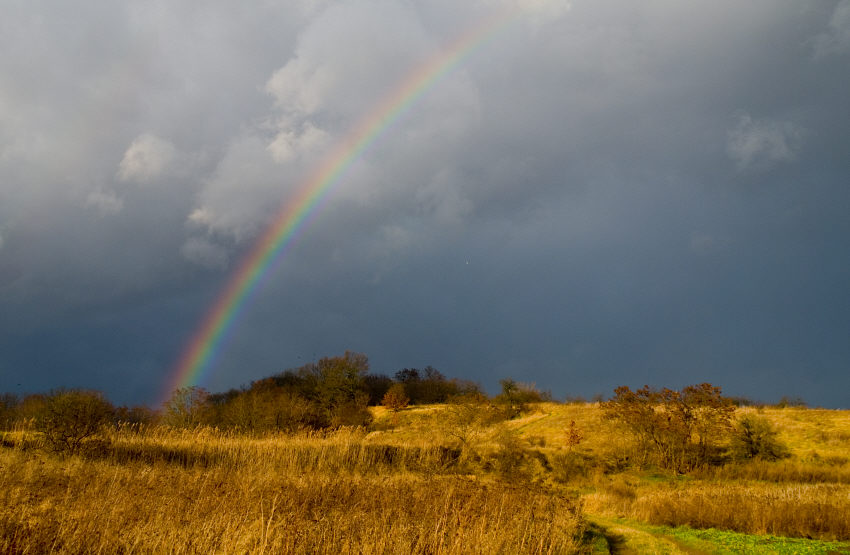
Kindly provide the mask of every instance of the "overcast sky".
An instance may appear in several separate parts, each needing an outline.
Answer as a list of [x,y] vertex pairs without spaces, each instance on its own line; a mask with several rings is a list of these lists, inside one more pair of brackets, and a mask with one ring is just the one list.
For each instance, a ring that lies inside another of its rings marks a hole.
[[445,374],[478,381],[492,392],[505,376],[551,390],[554,396],[608,394],[618,385],[676,387],[709,380],[727,393],[771,401],[788,394],[825,407],[850,407],[850,0],[469,0],[452,0],[80,1],[0,0],[0,391],[27,393],[63,386],[100,389],[116,403],[154,403],[193,333],[245,254],[279,208],[380,98],[444,46],[508,3],[526,4],[526,10],[437,83],[344,175],[283,259],[255,294],[201,385],[218,392],[346,349],[366,353],[377,374],[430,364]]

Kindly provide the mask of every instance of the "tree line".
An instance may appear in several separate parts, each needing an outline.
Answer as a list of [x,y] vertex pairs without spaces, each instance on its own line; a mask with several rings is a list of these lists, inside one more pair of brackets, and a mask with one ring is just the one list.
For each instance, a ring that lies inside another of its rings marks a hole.
[[317,429],[368,425],[372,417],[368,407],[386,402],[396,409],[402,404],[424,404],[443,403],[455,396],[483,394],[478,384],[460,379],[449,379],[430,365],[423,370],[405,368],[395,373],[394,377],[369,372],[368,357],[359,353],[347,352],[341,356],[329,357],[252,382],[250,386],[219,393],[211,393],[195,387],[177,389],[163,407],[162,421],[173,426],[188,427],[207,425],[253,432],[273,430],[291,431],[304,428]]
[[[137,430],[147,425],[162,424],[179,428],[214,427],[247,433],[286,432],[370,425],[373,416],[369,406],[381,405],[396,413],[411,404],[446,404],[447,433],[461,445],[469,444],[488,424],[521,416],[532,402],[552,401],[551,395],[509,378],[500,381],[501,393],[489,398],[475,382],[446,377],[434,367],[401,369],[392,376],[370,373],[368,360],[365,354],[346,352],[342,356],[329,357],[252,382],[249,386],[213,394],[200,387],[177,388],[161,408],[114,406],[98,391],[64,389],[20,398],[11,394],[0,395],[0,431],[21,428],[38,430],[57,451],[76,451],[107,425],[130,427]],[[615,422],[632,437],[635,446],[629,463],[640,467],[652,465],[680,473],[729,460],[757,458],[775,460],[787,454],[766,418],[751,414],[733,418],[742,399],[722,396],[721,388],[705,383],[686,387],[682,390],[618,387],[610,399],[599,403],[607,419]],[[584,433],[572,423],[565,433],[569,451],[580,442]],[[779,407],[796,406],[782,401]]]
[[[346,351],[343,355],[324,358],[253,382],[248,386],[214,394],[201,387],[184,387],[176,389],[162,407],[132,406],[113,406],[102,393],[93,390],[65,389],[20,398],[13,394],[0,394],[0,429],[28,426],[45,431],[48,436],[57,434],[77,438],[71,443],[77,443],[94,434],[96,429],[103,424],[138,426],[159,423],[182,428],[211,426],[248,432],[287,431],[369,425],[372,417],[368,407],[383,404],[395,411],[408,405],[445,403],[451,399],[487,397],[477,382],[448,377],[430,365],[423,369],[403,368],[392,375],[370,373],[368,358],[364,354]],[[523,385],[509,379],[503,381],[504,396],[509,412],[515,415],[523,402],[541,401],[552,397],[540,393],[532,386]],[[58,432],[63,421],[68,421],[67,430]],[[67,443],[64,438],[57,443]]]

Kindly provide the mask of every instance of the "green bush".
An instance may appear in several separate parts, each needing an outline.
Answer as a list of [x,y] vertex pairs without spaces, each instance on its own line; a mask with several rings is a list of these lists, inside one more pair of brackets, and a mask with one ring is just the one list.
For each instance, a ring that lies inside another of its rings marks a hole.
[[738,459],[758,459],[772,461],[787,457],[789,453],[787,447],[778,440],[777,433],[766,418],[748,413],[739,419],[732,440],[732,452],[734,457]]
[[801,397],[797,396],[784,396],[775,404],[776,408],[806,408],[807,404]]
[[498,448],[491,456],[494,468],[503,479],[514,481],[521,480],[527,478],[528,471],[527,470],[529,455],[528,451],[515,430],[502,426],[499,429],[494,439]]
[[527,405],[531,403],[538,403],[547,400],[551,400],[551,395],[539,392],[534,384],[529,384],[517,382],[510,378],[506,378],[499,381],[502,391],[495,399],[505,413],[506,418],[511,419],[519,417],[522,413],[527,411]]
[[557,453],[551,456],[550,463],[552,471],[553,477],[557,482],[566,483],[577,480],[586,478],[593,466],[594,460],[585,454],[570,451],[565,453]]

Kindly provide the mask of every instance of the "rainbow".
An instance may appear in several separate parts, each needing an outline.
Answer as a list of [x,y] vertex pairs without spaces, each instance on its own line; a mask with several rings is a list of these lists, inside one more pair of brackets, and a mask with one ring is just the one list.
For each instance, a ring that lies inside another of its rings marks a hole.
[[162,397],[163,401],[169,398],[175,389],[198,384],[212,366],[238,316],[264,276],[285,251],[317,210],[321,202],[356,160],[437,82],[456,67],[475,50],[517,17],[520,10],[513,8],[499,11],[465,32],[409,74],[354,127],[299,189],[298,193],[284,205],[247,254],[187,344],[170,376]]

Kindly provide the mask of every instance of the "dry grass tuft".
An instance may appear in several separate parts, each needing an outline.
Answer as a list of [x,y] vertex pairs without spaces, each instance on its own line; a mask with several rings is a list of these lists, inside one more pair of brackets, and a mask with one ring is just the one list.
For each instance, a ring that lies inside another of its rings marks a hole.
[[738,464],[731,464],[721,467],[709,467],[694,473],[695,477],[724,481],[733,480],[737,481],[750,480],[779,483],[805,483],[809,484],[824,483],[850,484],[850,461],[833,455],[832,457],[805,460],[797,459],[786,461],[771,462],[760,460],[754,460]]

